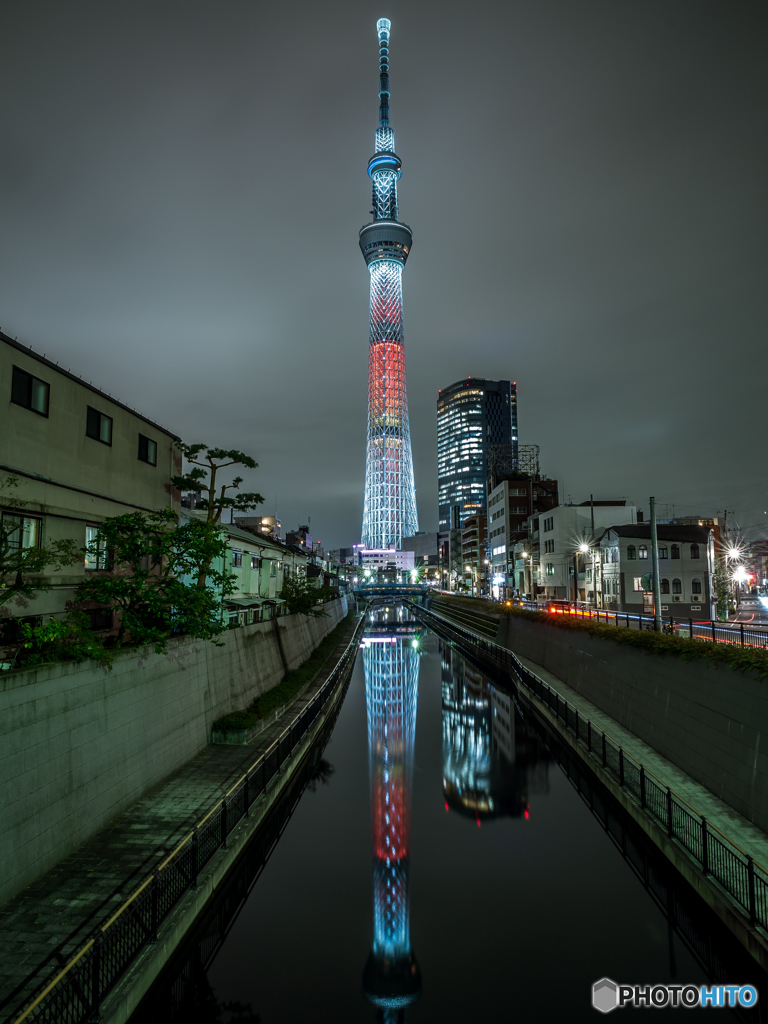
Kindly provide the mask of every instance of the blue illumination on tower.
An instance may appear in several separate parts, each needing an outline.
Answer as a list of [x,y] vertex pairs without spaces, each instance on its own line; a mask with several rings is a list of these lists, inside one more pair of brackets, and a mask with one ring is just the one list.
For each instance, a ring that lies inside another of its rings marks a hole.
[[368,173],[372,181],[373,221],[359,231],[359,244],[370,273],[369,364],[366,470],[362,542],[368,548],[400,547],[402,537],[414,535],[418,530],[418,524],[407,401],[402,303],[402,271],[412,245],[412,229],[398,221],[397,182],[401,175],[401,162],[394,150],[394,132],[389,123],[389,36],[391,24],[387,18],[377,21],[380,61],[379,126],[375,134],[375,152],[368,164]]

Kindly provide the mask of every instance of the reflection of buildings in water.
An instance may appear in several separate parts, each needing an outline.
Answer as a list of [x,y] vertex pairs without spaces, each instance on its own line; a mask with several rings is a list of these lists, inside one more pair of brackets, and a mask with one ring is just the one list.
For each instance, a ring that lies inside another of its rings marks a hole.
[[420,972],[410,948],[409,919],[409,860],[410,814],[419,668],[419,654],[412,635],[385,635],[377,631],[364,638],[363,659],[366,689],[373,843],[374,919],[374,941],[364,972],[363,982],[366,995],[380,1009],[380,1020],[388,1023],[403,1020],[405,1008],[417,998],[421,983]]
[[548,755],[518,714],[510,696],[490,684],[476,668],[467,662],[450,646],[441,643],[442,706],[443,710],[443,788],[447,806],[478,819],[505,816],[529,816],[529,795],[548,792]]

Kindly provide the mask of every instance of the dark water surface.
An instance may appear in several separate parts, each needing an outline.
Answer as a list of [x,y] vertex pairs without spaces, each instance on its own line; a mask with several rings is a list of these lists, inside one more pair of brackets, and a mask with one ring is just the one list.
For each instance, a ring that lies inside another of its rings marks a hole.
[[[383,631],[381,623],[361,651],[343,707],[309,785],[290,816],[288,801],[271,835],[256,842],[223,896],[133,1017],[134,1022],[172,1021],[279,1024],[303,1021],[575,1021],[600,1019],[589,1003],[592,983],[605,975],[621,983],[709,984],[714,970],[720,983],[763,985],[763,974],[675,874],[623,826],[617,809],[610,838],[571,781],[584,771],[539,725],[523,720],[511,697],[432,633]],[[698,956],[675,930],[636,872],[652,882]],[[653,1021],[704,1011],[654,1010]],[[281,823],[286,826],[269,859],[263,861]],[[759,1021],[761,1006],[740,1018]],[[625,843],[638,871],[622,856]],[[720,1018],[734,1020],[736,1015],[724,1008]]]

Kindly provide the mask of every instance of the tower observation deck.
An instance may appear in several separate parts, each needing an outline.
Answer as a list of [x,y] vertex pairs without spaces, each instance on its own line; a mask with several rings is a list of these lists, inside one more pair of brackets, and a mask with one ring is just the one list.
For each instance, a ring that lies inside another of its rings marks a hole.
[[377,21],[380,69],[379,124],[375,134],[375,151],[368,163],[368,173],[372,181],[373,220],[359,231],[359,244],[370,273],[368,416],[365,489],[362,542],[368,548],[400,547],[401,538],[417,533],[418,525],[407,401],[402,303],[402,272],[412,245],[412,230],[398,220],[397,182],[401,175],[401,162],[394,149],[394,132],[389,123],[389,39],[391,23],[387,18]]

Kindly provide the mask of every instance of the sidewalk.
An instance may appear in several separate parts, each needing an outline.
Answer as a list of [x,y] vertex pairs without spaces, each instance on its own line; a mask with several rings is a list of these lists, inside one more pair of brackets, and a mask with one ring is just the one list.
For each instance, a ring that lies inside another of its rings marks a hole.
[[297,714],[324,683],[349,642],[358,620],[353,618],[333,653],[306,691],[285,706],[284,715],[247,746],[209,746],[113,822],[0,909],[0,1006],[5,1014],[66,963],[83,944],[90,932],[125,901],[157,864],[174,849],[180,839],[228,789],[234,780],[267,749],[284,728],[283,717]]
[[516,654],[520,662],[530,671],[538,676],[595,725],[657,777],[664,786],[668,787],[754,859],[764,870],[768,871],[768,835],[668,760],[660,755],[649,745],[619,724],[546,669],[528,659]]

